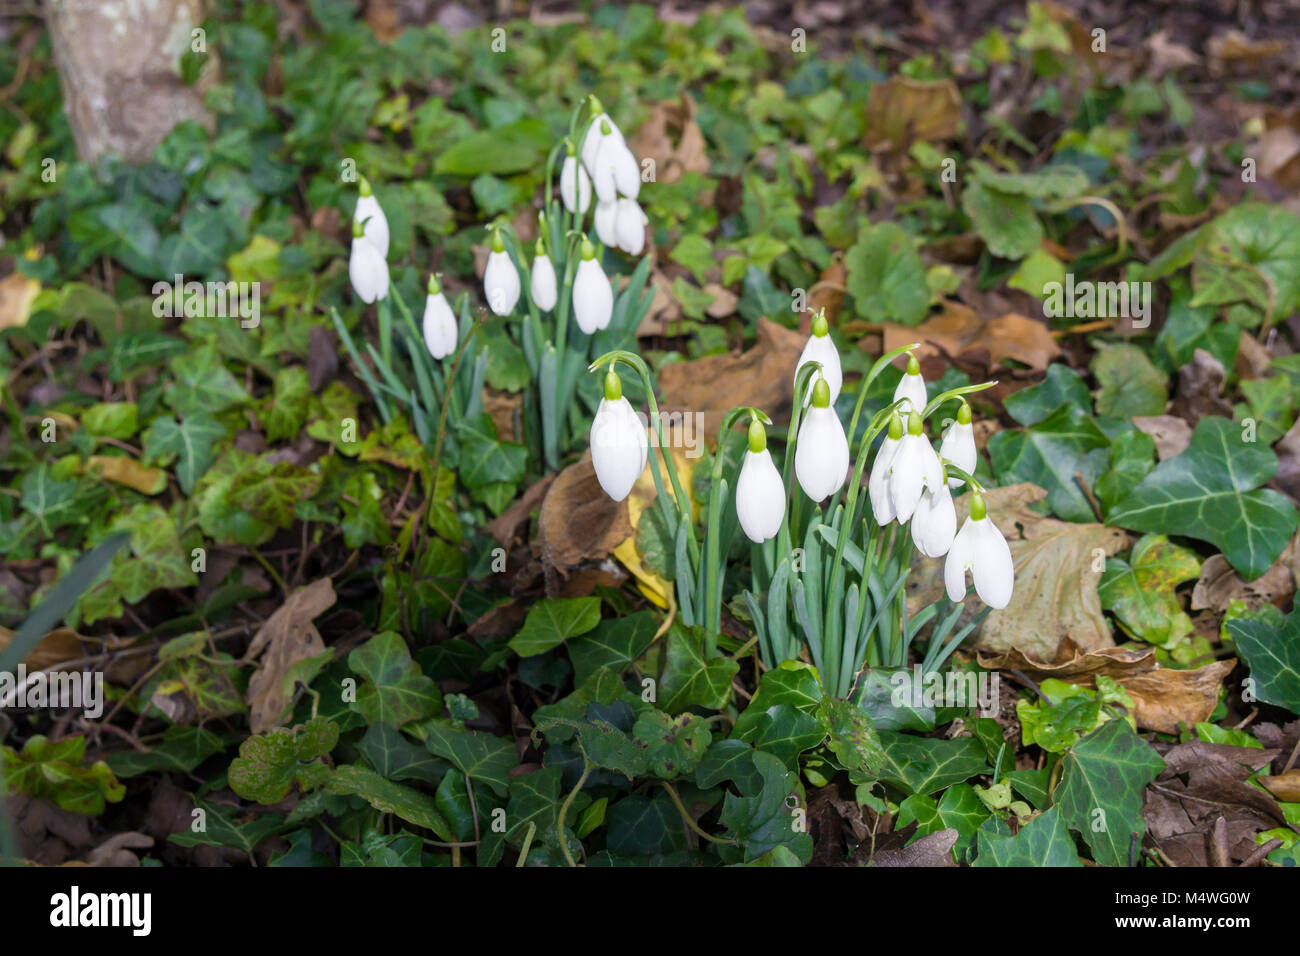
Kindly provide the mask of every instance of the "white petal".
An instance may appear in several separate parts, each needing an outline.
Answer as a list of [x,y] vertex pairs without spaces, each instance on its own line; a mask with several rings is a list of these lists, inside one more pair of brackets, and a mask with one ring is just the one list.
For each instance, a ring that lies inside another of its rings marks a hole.
[[736,509],[740,525],[750,540],[759,543],[773,537],[778,533],[784,517],[786,501],[784,485],[768,449],[758,453],[747,451],[736,485]]
[[380,253],[366,237],[362,236],[353,238],[349,263],[349,276],[356,294],[367,304],[386,297],[388,292],[389,278],[387,265]]
[[954,538],[946,557],[944,573],[947,595],[952,602],[959,602],[965,599],[966,593],[966,571],[970,568],[973,546],[971,531],[971,522],[969,518]]
[[936,494],[928,490],[922,495],[912,519],[911,527],[913,540],[920,551],[929,557],[940,557],[950,549],[956,533],[956,514],[949,489],[944,484]]
[[929,441],[922,436],[921,443],[922,481],[926,489],[932,492],[944,484],[942,466],[938,455]]
[[[589,126],[588,131],[581,146],[580,155],[583,163],[587,168],[589,172],[595,168],[596,155],[600,148],[607,139],[612,139],[619,143],[624,143],[624,137],[614,122],[607,114],[603,113],[593,119]],[[608,124],[611,131],[607,137],[601,131],[602,120]]]
[[[977,456],[972,423],[963,424],[954,421],[944,434],[939,453],[941,457],[951,462],[972,475],[977,465]],[[948,481],[949,488],[958,489],[965,484],[963,479],[952,477]]]
[[[899,522],[904,524],[912,517],[926,484],[927,462],[926,453],[928,443],[923,435],[904,434],[892,465],[892,473],[889,484],[889,494]],[[933,456],[933,449],[928,450]]]
[[595,230],[600,241],[607,247],[614,248],[618,247],[618,236],[616,228],[618,204],[614,202],[598,202],[594,216]]
[[589,435],[594,470],[602,489],[615,501],[620,501],[627,497],[645,467],[648,456],[648,441],[645,428],[625,397],[612,402],[602,398]]
[[808,410],[799,429],[795,462],[796,477],[806,494],[813,500],[819,502],[831,495],[844,484],[848,468],[849,456],[847,440],[841,423],[833,408],[819,408],[814,406]]
[[502,316],[510,314],[517,303],[521,292],[521,284],[519,274],[507,251],[490,252],[484,275],[484,286],[485,296],[492,311],[496,314]]
[[615,233],[617,247],[631,255],[640,255],[645,246],[645,227],[648,220],[638,203],[632,198],[621,198],[616,203]]
[[887,436],[877,452],[869,478],[868,487],[869,496],[876,521],[882,527],[892,521],[896,515],[893,507],[888,488],[892,462],[902,441]]
[[372,196],[359,196],[354,211],[354,221],[362,221],[365,236],[378,250],[382,258],[386,259],[389,247],[390,237],[389,226],[385,215],[376,198]]
[[454,352],[457,342],[457,325],[455,316],[443,293],[439,292],[435,295],[427,295],[423,319],[423,332],[426,344],[433,358],[441,359]]
[[[833,407],[840,393],[842,385],[842,368],[839,354],[829,335],[823,336],[810,335],[796,366],[796,380],[800,368],[811,361],[821,363],[822,373],[830,390],[830,403]],[[811,387],[805,403],[806,408],[811,395]]]
[[573,308],[574,316],[581,330],[589,335],[608,326],[612,315],[613,301],[612,285],[595,258],[579,262],[573,286]]
[[984,603],[995,610],[1005,608],[1010,601],[1014,586],[1014,563],[1009,547],[1002,534],[987,515],[982,520],[970,522],[973,554],[971,561],[972,573],[977,594]]
[[614,180],[618,193],[627,198],[636,199],[638,195],[641,183],[640,172],[635,156],[625,144],[619,144],[617,149],[612,150],[610,159],[612,163]]
[[548,255],[538,255],[534,260],[531,271],[530,288],[530,296],[537,307],[543,311],[551,311],[555,306],[558,300],[557,289],[557,280],[553,264]]
[[619,160],[620,151],[625,152],[627,148],[610,137],[605,137],[597,151],[594,165],[591,168],[591,176],[594,189],[599,202],[613,202],[617,200],[618,194],[615,168]]
[[591,203],[591,181],[584,168],[579,165],[576,157],[566,156],[562,167],[560,185],[562,199],[567,210],[578,215],[585,215]]
[[[892,400],[896,403],[899,399],[907,398],[911,404],[911,408],[919,414],[923,411],[927,403],[927,394],[923,378],[920,374],[912,375],[905,373],[897,386]],[[906,409],[907,405],[901,408]]]

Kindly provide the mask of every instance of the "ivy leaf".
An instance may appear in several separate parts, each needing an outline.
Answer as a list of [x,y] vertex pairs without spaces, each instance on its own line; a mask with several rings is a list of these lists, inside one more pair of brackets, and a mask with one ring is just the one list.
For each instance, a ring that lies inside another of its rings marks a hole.
[[[505,816],[506,829],[499,834],[494,827],[483,831],[478,860],[478,866],[494,866],[500,861],[506,845],[519,846],[531,831],[533,844],[555,845],[558,809],[562,799],[560,791],[562,774],[560,768],[552,766],[510,779],[508,786],[509,799]],[[507,792],[504,786],[498,792],[503,795]]]
[[658,625],[655,617],[649,610],[601,621],[591,632],[567,641],[567,650],[574,669],[574,686],[582,686],[592,674],[603,668],[610,668],[622,673],[631,662],[639,658],[651,644]]
[[982,828],[977,836],[978,854],[972,865],[979,867],[1082,867],[1075,846],[1059,808],[1054,807],[1033,820],[1014,836],[995,833]]
[[58,741],[51,741],[44,735],[37,734],[28,738],[20,752],[6,746],[0,746],[0,776],[8,793],[22,793],[54,802],[64,810],[90,816],[102,813],[107,802],[121,802],[127,789],[118,782],[109,766],[102,760],[88,766],[82,766],[87,742],[84,736],[68,737]]
[[711,736],[708,724],[697,716],[686,714],[674,718],[658,710],[648,710],[638,717],[632,731],[633,737],[645,747],[645,758],[648,768],[661,778],[666,779],[695,773],[710,746]]
[[947,829],[955,829],[959,836],[954,848],[954,857],[960,861],[964,855],[967,847],[971,845],[980,826],[991,814],[970,784],[960,783],[947,788],[939,800],[925,795],[913,795],[900,802],[896,828],[902,829],[912,822],[917,823],[916,838]]
[[1163,415],[1168,398],[1165,376],[1153,365],[1141,348],[1130,344],[1102,345],[1090,364],[1090,368],[1101,386],[1096,401],[1097,414],[1122,417]]
[[1142,814],[1143,790],[1166,766],[1158,754],[1136,734],[1126,720],[1109,721],[1077,742],[1063,758],[1064,772],[1054,798],[1064,821],[1070,828],[1079,832],[1092,850],[1094,859],[1101,865],[1129,866],[1133,834],[1140,840],[1146,829]]
[[779,846],[786,846],[805,864],[811,859],[813,844],[809,834],[794,827],[795,817],[786,800],[792,795],[803,796],[798,773],[787,769],[780,759],[770,754],[756,751],[753,760],[762,782],[759,786],[738,796],[732,793],[726,794],[719,820],[742,845],[744,862],[750,862]]
[[[816,715],[804,712],[789,704],[775,704],[759,713],[742,737],[759,750],[776,755],[789,767],[796,768],[798,755],[823,742],[827,734],[827,727]],[[747,713],[755,709],[752,704],[746,709]]]
[[1298,524],[1296,508],[1279,492],[1261,488],[1277,471],[1277,459],[1271,450],[1242,442],[1239,428],[1223,417],[1207,416],[1198,422],[1188,448],[1181,454],[1160,463],[1107,517],[1108,524],[1139,531],[1185,535],[1214,544],[1242,576],[1250,581],[1266,572],[1287,545]]
[[395,632],[385,632],[375,636],[349,654],[348,666],[367,680],[358,690],[354,707],[372,725],[385,723],[397,729],[410,722],[433,716],[442,709],[442,695],[432,680],[422,674],[420,667],[411,658],[404,640]]
[[1262,621],[1247,619],[1235,619],[1227,622],[1228,632],[1236,643],[1237,649],[1250,668],[1254,696],[1259,700],[1285,708],[1300,715],[1300,604],[1276,628]]
[[703,635],[699,628],[688,628],[674,622],[667,636],[664,665],[659,687],[663,709],[674,715],[694,706],[717,710],[723,709],[730,696],[732,679],[738,671],[738,663],[725,657],[706,659]]
[[450,842],[454,840],[454,833],[438,811],[434,798],[412,788],[389,781],[377,773],[357,764],[350,764],[335,768],[325,784],[329,792],[340,795],[360,797],[380,812],[393,814],[405,821],[432,831],[443,841]]
[[[194,800],[194,809],[202,811],[202,816],[195,818],[190,830],[169,835],[167,840],[181,847],[207,846],[217,846],[233,848],[250,855],[263,840],[279,831],[285,823],[284,814],[268,813],[257,814],[245,822],[241,822],[239,818],[244,813],[238,808],[209,802],[197,796]],[[201,819],[203,829],[195,829]]]
[[1023,258],[1039,248],[1043,237],[1043,228],[1031,201],[1024,196],[995,189],[976,177],[963,191],[962,207],[991,253],[1001,258],[1017,260]]
[[1080,409],[1090,415],[1092,411],[1092,398],[1087,386],[1080,374],[1065,364],[1057,362],[1049,365],[1043,382],[1009,395],[1004,401],[1004,406],[1008,414],[1021,425],[1028,426],[1036,424],[1049,416],[1063,404],[1067,403]]
[[506,794],[509,784],[509,774],[519,763],[512,741],[483,732],[457,728],[448,720],[434,718],[411,727],[412,733],[423,734],[425,745],[430,752],[449,761],[469,778],[484,782],[502,797]]
[[276,372],[274,383],[274,393],[262,418],[267,440],[276,441],[295,437],[303,426],[309,412],[312,396],[307,369],[300,366],[289,366]]
[[182,490],[186,495],[192,494],[197,482],[216,459],[216,443],[226,436],[226,427],[206,412],[186,416],[181,422],[169,416],[160,416],[151,423],[143,436],[145,459],[150,462],[165,465],[177,459],[176,476]]
[[1047,503],[1054,514],[1069,521],[1086,522],[1095,520],[1095,516],[1075,477],[1078,472],[1090,488],[1105,467],[1109,441],[1090,416],[1076,405],[1063,405],[1046,418],[1025,429],[1004,430],[991,437],[987,447],[994,470],[1002,483],[1031,482],[1047,490]]
[[1128,561],[1116,557],[1108,558],[1098,589],[1103,609],[1113,612],[1126,632],[1140,639],[1166,647],[1180,640],[1192,631],[1192,622],[1180,606],[1174,590],[1181,583],[1195,579],[1200,575],[1201,563],[1194,551],[1172,544],[1164,535],[1145,535],[1133,548]]
[[666,854],[685,849],[687,844],[680,814],[667,794],[658,787],[652,796],[631,795],[612,805],[607,812],[606,844],[611,852],[625,857],[644,857],[659,854]]
[[521,629],[509,642],[509,647],[522,657],[528,657],[544,653],[560,645],[570,638],[584,634],[594,629],[600,621],[600,599],[596,597],[576,598],[547,598],[535,605],[529,612]]
[[847,287],[861,313],[874,321],[895,321],[910,326],[916,326],[928,312],[929,298],[924,266],[907,233],[894,222],[881,222],[863,229],[857,242],[844,257],[848,272]]
[[1105,513],[1109,513],[1116,503],[1126,497],[1150,472],[1155,465],[1156,447],[1154,439],[1145,433],[1134,429],[1122,433],[1112,439],[1109,470],[1097,480],[1094,490],[1102,505]]
[[883,766],[874,774],[878,779],[899,787],[911,794],[930,794],[989,770],[983,745],[973,737],[947,739],[920,737],[889,731],[878,733],[884,758]]
[[143,773],[160,771],[188,773],[208,758],[223,751],[230,740],[206,728],[174,726],[165,731],[162,740],[147,751],[126,750],[108,755],[105,762],[119,779],[126,779]]
[[394,727],[387,724],[376,724],[369,727],[357,746],[358,751],[372,768],[389,780],[397,781],[412,779],[437,784],[444,778],[448,769],[446,764],[432,755],[427,748],[419,746]]
[[176,412],[185,416],[202,412],[213,414],[247,402],[250,397],[243,387],[226,368],[213,344],[204,344],[173,361],[170,366],[173,380],[167,385],[164,394],[167,404]]
[[331,751],[338,742],[339,727],[323,717],[317,717],[291,729],[279,728],[249,737],[241,743],[238,756],[231,763],[228,776],[231,789],[241,797],[266,805],[277,803],[287,796],[295,779],[305,791],[323,766],[318,759]]

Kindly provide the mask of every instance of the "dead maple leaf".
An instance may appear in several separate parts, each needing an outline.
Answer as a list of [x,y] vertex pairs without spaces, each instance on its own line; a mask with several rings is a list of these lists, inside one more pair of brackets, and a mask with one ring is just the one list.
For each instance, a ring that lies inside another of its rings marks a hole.
[[282,725],[291,702],[283,687],[284,678],[297,662],[323,654],[327,648],[312,621],[335,603],[337,599],[330,578],[322,578],[296,591],[268,618],[255,635],[243,659],[249,662],[261,656],[256,670],[250,678],[246,698],[250,708],[250,728],[255,735]]

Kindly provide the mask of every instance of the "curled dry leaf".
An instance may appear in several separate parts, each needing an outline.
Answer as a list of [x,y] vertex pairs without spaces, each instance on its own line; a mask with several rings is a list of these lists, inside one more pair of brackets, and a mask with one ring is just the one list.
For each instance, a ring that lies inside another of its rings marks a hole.
[[294,665],[302,660],[320,655],[326,650],[323,640],[313,623],[314,619],[336,603],[336,595],[329,578],[322,578],[296,591],[266,621],[255,635],[244,657],[247,662],[260,657],[256,671],[250,677],[246,699],[250,709],[250,726],[254,734],[282,726],[291,701],[283,688],[284,679]]
[[936,81],[922,81],[895,74],[887,82],[874,84],[869,92],[865,118],[864,145],[870,150],[904,150],[917,141],[931,142],[952,139],[960,133],[961,101],[957,86],[951,79]]
[[1233,414],[1232,404],[1222,396],[1226,375],[1224,365],[1208,351],[1197,348],[1191,360],[1178,371],[1178,386],[1169,411],[1172,415],[1193,426],[1204,416],[1215,415],[1231,418]]
[[29,317],[31,306],[41,289],[41,283],[15,270],[0,281],[0,331],[9,328],[25,326]]
[[542,559],[549,568],[564,573],[586,560],[607,557],[617,544],[631,534],[627,502],[614,502],[603,491],[595,475],[590,453],[588,451],[579,461],[561,471],[545,493],[539,514],[538,533]]
[[1291,569],[1286,562],[1286,552],[1263,576],[1251,581],[1244,581],[1221,554],[1215,554],[1205,561],[1191,596],[1191,606],[1193,610],[1211,609],[1219,613],[1225,612],[1232,601],[1239,601],[1254,610],[1266,603],[1279,605],[1296,590]]
[[1064,639],[1053,661],[1046,662],[1014,647],[1004,653],[978,652],[978,662],[982,668],[1004,670],[1017,670],[1035,679],[1050,677],[1091,687],[1098,675],[1119,679],[1153,669],[1156,665],[1154,648],[1103,647],[1093,650],[1081,650],[1071,638]]
[[955,358],[968,358],[988,369],[1006,368],[1008,359],[1020,363],[1033,372],[1044,372],[1051,361],[1062,354],[1059,346],[1044,323],[1014,312],[1007,313],[986,322],[980,320],[975,311],[959,303],[946,302],[942,313],[914,328],[890,323],[870,326],[884,333],[883,349],[887,351],[917,341],[921,342],[920,357],[942,353]]
[[167,473],[161,469],[143,465],[135,459],[124,455],[92,455],[87,460],[87,471],[150,496],[160,494],[167,486]]
[[1300,768],[1296,768],[1277,776],[1266,776],[1259,778],[1259,782],[1280,802],[1293,803],[1300,802]]
[[[638,160],[653,159],[655,163],[656,182],[675,183],[687,172],[707,173],[710,167],[706,140],[695,118],[695,102],[684,92],[678,102],[665,101],[654,104],[649,117],[630,138],[629,145]],[[711,201],[711,194],[702,194],[699,201],[707,206]]]

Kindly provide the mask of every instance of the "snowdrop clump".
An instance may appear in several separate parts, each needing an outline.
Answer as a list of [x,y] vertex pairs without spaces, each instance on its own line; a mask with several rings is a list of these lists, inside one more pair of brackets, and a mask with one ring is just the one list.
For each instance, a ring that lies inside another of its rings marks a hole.
[[596,195],[594,226],[598,237],[603,244],[636,256],[643,252],[648,218],[637,201],[641,182],[639,165],[617,125],[601,108],[594,96],[590,101],[593,116],[586,129],[577,156],[571,143],[566,143],[566,156],[561,169],[561,195],[567,210],[580,218],[586,215],[593,188]]

